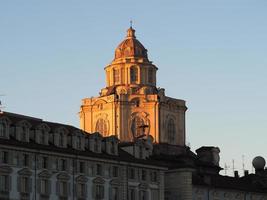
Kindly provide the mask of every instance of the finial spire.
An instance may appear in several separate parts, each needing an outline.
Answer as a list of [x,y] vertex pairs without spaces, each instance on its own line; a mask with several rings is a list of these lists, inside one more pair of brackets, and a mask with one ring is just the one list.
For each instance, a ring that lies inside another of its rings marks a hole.
[[131,19],[130,22],[130,28],[132,28],[133,21]]

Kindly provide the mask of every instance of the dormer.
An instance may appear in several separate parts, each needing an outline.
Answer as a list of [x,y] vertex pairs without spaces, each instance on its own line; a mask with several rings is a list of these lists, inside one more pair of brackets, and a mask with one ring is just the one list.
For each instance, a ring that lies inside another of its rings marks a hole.
[[5,117],[0,117],[0,138],[9,139],[9,131],[11,120],[10,122],[9,118]]
[[115,136],[111,136],[109,137],[105,137],[103,141],[104,146],[105,150],[106,153],[112,155],[118,155],[118,141],[119,141],[117,137]]
[[70,143],[71,141],[71,146],[75,149],[80,150],[84,150],[85,148],[85,135],[80,131],[76,131],[70,136],[71,138]]
[[100,133],[96,132],[97,133],[90,134],[89,137],[89,147],[90,151],[97,153],[101,153],[102,148],[101,146],[103,137],[102,136]]
[[65,127],[61,126],[61,127],[56,128],[54,134],[54,139],[53,137],[54,141],[53,140],[54,144],[54,145],[62,148],[66,148],[67,146],[67,139],[68,131]]
[[36,143],[46,145],[48,145],[49,137],[49,133],[51,129],[50,128],[47,124],[43,123],[39,125],[36,128],[35,135],[35,139]]
[[31,125],[28,121],[24,120],[21,121],[20,121],[16,124],[16,128],[15,135],[16,139],[23,142],[29,142],[30,131]]

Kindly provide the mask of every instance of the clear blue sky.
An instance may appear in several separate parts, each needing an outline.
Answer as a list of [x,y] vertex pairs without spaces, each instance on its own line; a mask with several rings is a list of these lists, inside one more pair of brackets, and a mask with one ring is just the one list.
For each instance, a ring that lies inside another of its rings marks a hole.
[[267,17],[267,0],[214,0],[192,1],[185,0],[167,1],[126,1],[50,0],[40,1],[32,0],[0,1],[0,94],[6,94],[1,99],[7,111],[38,117],[48,120],[79,126],[78,115],[80,100],[85,97],[96,96],[101,88],[105,86],[104,68],[113,58],[115,48],[124,37],[131,18],[138,38],[148,50],[149,57],[158,67],[158,86],[166,88],[166,95],[186,100],[188,105],[187,118],[187,139],[193,150],[203,145],[210,145],[219,146],[221,150],[221,165],[227,162],[229,166],[234,158],[237,167],[241,168],[242,155],[245,154],[246,168],[251,169],[250,160],[257,155],[261,155],[267,158],[266,144],[267,140]]

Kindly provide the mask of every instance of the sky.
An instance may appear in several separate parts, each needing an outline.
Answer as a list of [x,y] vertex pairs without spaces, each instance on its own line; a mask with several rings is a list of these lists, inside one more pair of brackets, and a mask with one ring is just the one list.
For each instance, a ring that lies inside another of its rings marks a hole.
[[[188,0],[145,1],[137,0],[133,1],[121,0],[114,1],[72,0],[48,0],[44,1],[28,0],[1,0],[0,5],[0,96],[4,110],[40,118],[45,120],[69,124],[79,127],[79,119],[78,115],[81,99],[86,97],[97,96],[101,88],[105,87],[104,67],[112,61],[115,48],[124,38],[131,19],[137,37],[148,50],[149,59],[159,68],[157,75],[157,86],[165,89],[168,96],[186,100],[188,109],[186,119],[187,144],[194,150],[202,146],[218,146],[221,150],[221,166],[227,165],[231,168],[233,159],[235,169],[242,170],[242,156],[247,170],[251,170],[251,160],[256,156],[261,155],[267,159],[266,143],[267,139],[267,26],[267,0],[202,0],[198,1]],[[226,172],[231,175],[232,168]]]

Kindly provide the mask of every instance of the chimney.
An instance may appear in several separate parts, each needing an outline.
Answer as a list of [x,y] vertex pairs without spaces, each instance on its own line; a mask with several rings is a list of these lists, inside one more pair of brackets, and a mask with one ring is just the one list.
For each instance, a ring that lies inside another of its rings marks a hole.
[[237,170],[234,171],[234,176],[235,178],[239,178],[239,175]]
[[249,175],[249,171],[248,170],[244,170],[244,176],[248,176]]

